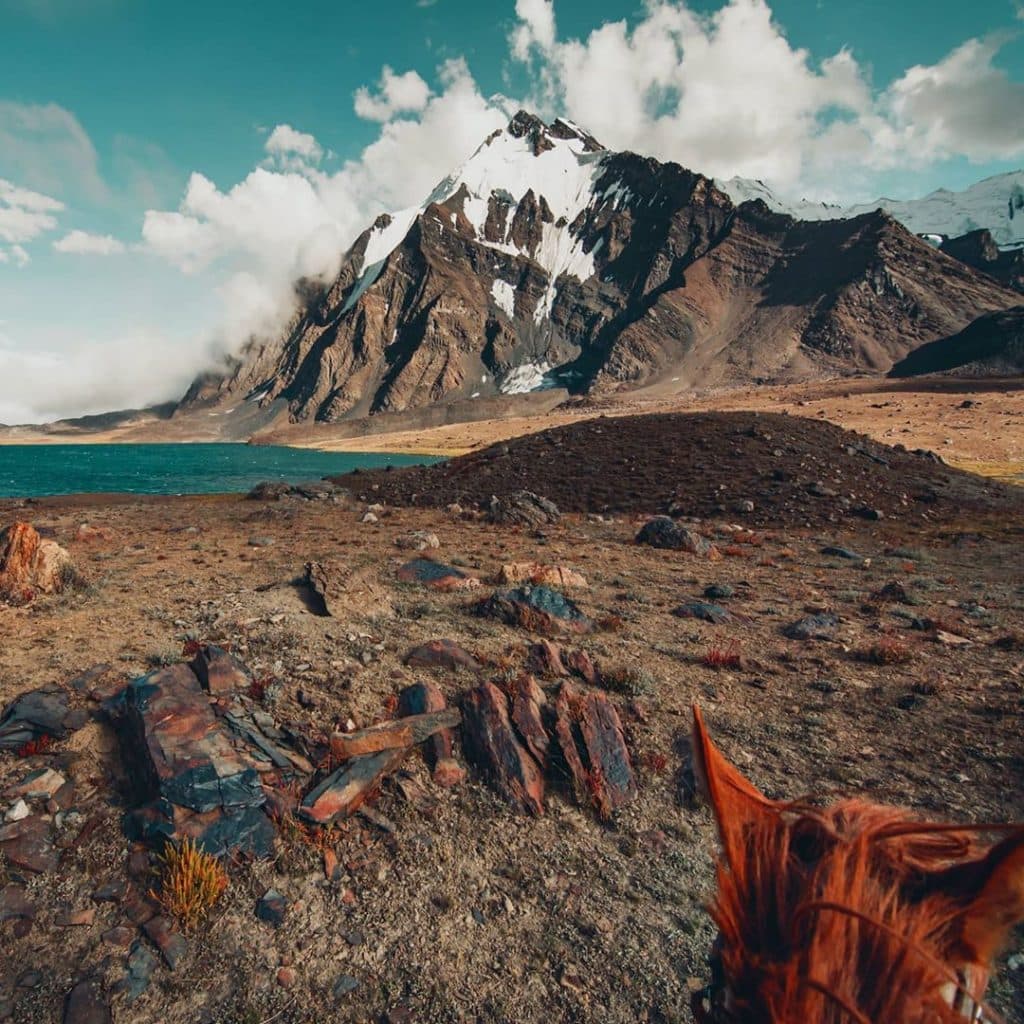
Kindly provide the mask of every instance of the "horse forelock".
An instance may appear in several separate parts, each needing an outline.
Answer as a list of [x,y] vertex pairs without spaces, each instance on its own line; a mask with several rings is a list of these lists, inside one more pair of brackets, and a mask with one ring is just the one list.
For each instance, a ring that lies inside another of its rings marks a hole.
[[965,1020],[941,997],[943,986],[962,985],[957,973],[962,961],[953,924],[973,898],[965,876],[963,887],[931,884],[937,876],[983,852],[970,830],[912,820],[903,811],[858,800],[844,800],[823,810],[803,803],[784,804],[767,801],[744,821],[738,840],[733,832],[731,855],[719,861],[718,896],[710,909],[722,935],[722,961],[739,1021],[795,1024],[802,1021],[939,1022]]

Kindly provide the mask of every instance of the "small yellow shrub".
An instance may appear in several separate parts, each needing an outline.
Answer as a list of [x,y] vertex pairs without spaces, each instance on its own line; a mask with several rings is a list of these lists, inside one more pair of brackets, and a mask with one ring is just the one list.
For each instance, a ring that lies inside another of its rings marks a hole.
[[150,892],[168,914],[174,917],[186,931],[191,931],[205,918],[229,885],[229,879],[218,858],[199,849],[191,839],[186,838],[179,846],[169,844],[161,859],[163,866],[161,871],[160,892]]

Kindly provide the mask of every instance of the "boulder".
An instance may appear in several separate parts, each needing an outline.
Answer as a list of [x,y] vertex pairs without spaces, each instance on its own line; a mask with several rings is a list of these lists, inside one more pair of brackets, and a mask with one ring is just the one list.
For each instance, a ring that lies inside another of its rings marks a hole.
[[645,523],[636,536],[636,543],[662,549],[683,551],[696,555],[717,558],[719,554],[716,548],[706,538],[692,530],[682,526],[668,516],[657,516]]
[[589,584],[584,576],[574,570],[561,566],[551,566],[533,562],[526,563],[514,563],[503,565],[496,578],[497,583],[505,585],[528,583],[559,588],[587,588]]
[[810,640],[814,639],[825,640],[832,639],[836,634],[839,623],[838,617],[830,613],[823,613],[804,617],[786,627],[783,632],[787,638],[799,640]]
[[480,581],[455,568],[427,558],[417,558],[401,566],[396,574],[402,582],[417,583],[435,590],[448,591],[473,589],[480,586]]
[[84,725],[87,718],[86,711],[70,707],[68,695],[63,689],[53,686],[26,692],[7,705],[0,715],[0,750],[20,748],[44,736],[59,740],[65,739],[68,734]]
[[134,680],[108,708],[116,717],[129,771],[142,806],[128,817],[129,832],[156,844],[189,836],[208,852],[220,856],[235,850],[261,857],[271,853],[274,829],[262,809],[265,799],[258,772],[235,748],[229,731],[218,719],[194,671],[186,664],[180,663]]
[[560,517],[559,509],[553,502],[532,492],[523,490],[504,496],[492,496],[488,505],[487,516],[489,522],[502,525],[514,525],[536,527],[556,523]]
[[591,622],[575,603],[559,592],[547,587],[527,585],[516,589],[496,591],[492,596],[478,603],[476,610],[478,615],[491,618],[541,634],[552,635],[588,632],[593,628]]
[[0,533],[0,600],[30,601],[36,594],[60,593],[75,578],[75,570],[70,554],[53,540],[42,538],[29,523],[16,522]]

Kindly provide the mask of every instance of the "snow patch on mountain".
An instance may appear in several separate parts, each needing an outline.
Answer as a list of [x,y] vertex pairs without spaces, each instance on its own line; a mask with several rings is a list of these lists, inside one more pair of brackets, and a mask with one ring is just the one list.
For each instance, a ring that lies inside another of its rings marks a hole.
[[502,394],[509,395],[524,394],[544,389],[548,383],[546,375],[551,371],[551,365],[546,361],[539,361],[524,364],[511,370],[502,381],[499,389]]
[[[607,155],[584,131],[565,119],[557,119],[554,126],[561,126],[557,134],[543,130],[544,148],[538,149],[530,132],[517,133],[510,128],[492,135],[459,169],[439,183],[422,205],[394,214],[388,226],[373,229],[356,283],[346,301],[343,312],[351,308],[379,276],[392,252],[400,245],[417,217],[432,204],[445,202],[464,189],[462,211],[475,233],[478,242],[509,255],[527,256],[544,269],[549,278],[548,290],[537,308],[544,314],[534,314],[538,321],[549,313],[555,297],[555,282],[564,273],[585,281],[595,273],[593,253],[584,252],[581,242],[572,234],[571,226],[579,214],[612,190],[616,206],[632,198],[628,189],[614,186],[599,198],[594,191]],[[533,252],[516,246],[508,236],[518,207],[530,191],[537,201],[544,200],[555,222],[543,224],[541,242]],[[498,243],[484,239],[492,195],[508,203],[507,237]]]
[[492,285],[491,294],[497,306],[510,318],[514,318],[515,314],[515,289],[510,283],[500,279],[495,279]]

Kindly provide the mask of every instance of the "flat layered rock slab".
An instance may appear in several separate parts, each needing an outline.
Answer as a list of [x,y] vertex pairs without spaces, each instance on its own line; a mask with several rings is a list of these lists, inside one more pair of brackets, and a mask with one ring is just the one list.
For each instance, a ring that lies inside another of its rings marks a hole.
[[43,817],[36,815],[0,827],[0,852],[10,865],[39,874],[55,871],[59,865],[59,854],[54,848],[52,840],[53,835],[51,826]]
[[0,750],[18,748],[44,735],[61,741],[70,733],[85,724],[88,715],[84,710],[71,708],[67,693],[59,687],[45,687],[24,693],[8,704],[0,715]]
[[[439,710],[413,714],[349,733],[334,733],[330,739],[331,755],[337,762],[383,751],[407,748],[427,741],[459,724],[462,718],[460,711],[456,708],[446,708],[442,696]],[[447,753],[450,757],[450,739]]]
[[544,810],[545,779],[540,766],[518,737],[510,718],[508,698],[495,684],[487,683],[468,692],[463,699],[463,744],[467,754],[491,780],[497,790],[518,809],[540,816]]
[[477,672],[481,667],[477,659],[455,642],[449,639],[437,639],[411,649],[404,658],[404,664],[409,667],[428,668],[441,668],[453,671],[462,668]]
[[298,811],[301,817],[316,824],[326,825],[345,817],[351,816],[377,789],[383,780],[398,769],[410,752],[411,747],[407,746],[396,749],[387,749],[351,759],[327,777],[302,800]]
[[480,581],[456,568],[428,558],[416,558],[402,565],[397,572],[398,579],[404,582],[419,584],[439,591],[452,591],[474,589],[480,586]]
[[601,818],[608,819],[617,810],[634,799],[638,791],[631,760],[618,713],[604,694],[596,693],[581,695],[570,684],[564,683],[555,701],[555,734],[573,791],[580,802],[592,804]]
[[190,835],[210,852],[222,853],[233,848],[264,856],[274,828],[260,809],[266,801],[258,772],[240,756],[191,667],[180,663],[140,678],[128,685],[112,708],[119,717],[127,764],[133,771],[141,800],[149,803],[132,817],[143,838],[160,841]]

